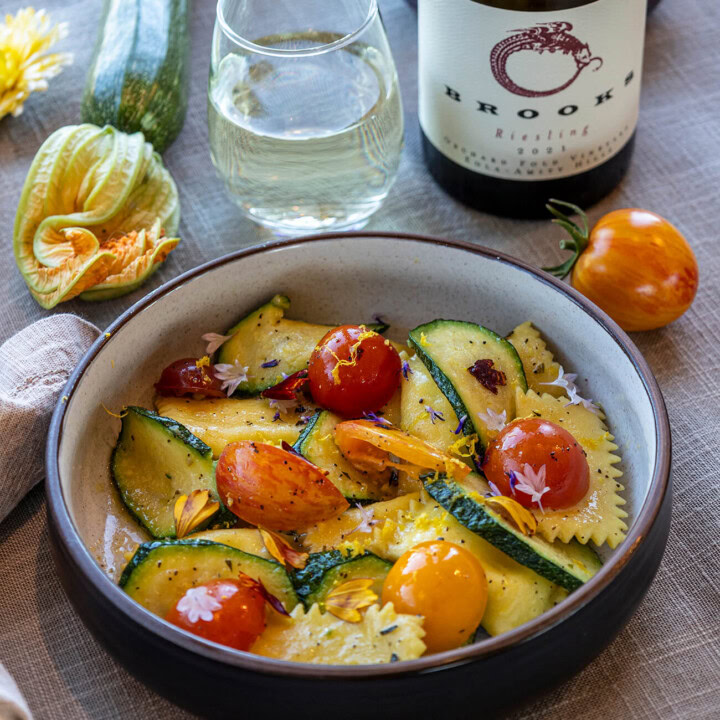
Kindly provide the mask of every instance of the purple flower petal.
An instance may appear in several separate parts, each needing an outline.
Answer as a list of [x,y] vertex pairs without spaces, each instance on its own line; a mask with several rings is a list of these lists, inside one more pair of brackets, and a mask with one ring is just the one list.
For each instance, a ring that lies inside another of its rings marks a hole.
[[264,363],[262,363],[260,367],[263,368],[270,368],[275,367],[281,362],[277,359],[273,359]]
[[466,423],[467,419],[467,415],[463,415],[460,419],[456,429],[454,430],[454,434],[458,435],[463,431],[465,423]]

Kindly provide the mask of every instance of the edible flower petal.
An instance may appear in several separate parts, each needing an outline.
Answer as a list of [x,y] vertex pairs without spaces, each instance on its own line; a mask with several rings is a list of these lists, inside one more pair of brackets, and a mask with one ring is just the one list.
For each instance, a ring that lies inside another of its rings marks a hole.
[[226,391],[227,397],[231,397],[240,384],[248,380],[248,366],[242,366],[236,359],[233,365],[223,363],[214,365],[213,372],[216,378],[222,381],[221,390]]
[[371,420],[376,426],[381,427],[388,427],[392,425],[387,419],[374,413],[370,412],[371,413],[366,412],[362,414],[366,419]]
[[303,569],[307,563],[309,554],[297,550],[280,535],[264,528],[258,528],[266,548],[273,557],[284,566],[290,566],[296,569]]
[[500,494],[486,499],[485,502],[491,509],[497,512],[514,525],[526,536],[535,534],[537,527],[537,521],[533,514],[519,503],[513,499]]
[[542,465],[538,471],[535,471],[530,464],[525,463],[522,471],[515,471],[514,474],[516,482],[514,489],[525,493],[531,496],[531,500],[538,503],[541,511],[544,512],[541,500],[543,495],[551,489],[546,484],[546,466]]
[[412,372],[415,372],[410,368],[409,363],[406,359],[402,364],[402,374],[405,380],[409,380],[409,375],[414,373]]
[[219,502],[210,500],[210,492],[206,490],[194,490],[188,495],[181,495],[177,500],[174,507],[174,515],[176,530],[176,537],[179,539],[184,537],[200,526],[217,512],[220,507]]
[[463,432],[464,426],[467,420],[467,415],[463,415],[459,420],[459,422],[456,428],[453,432],[457,435]]
[[189,588],[177,604],[177,610],[182,615],[191,623],[195,623],[201,620],[205,622],[211,622],[214,616],[213,614],[216,610],[220,610],[222,606],[213,596],[208,593],[207,587],[203,586]]
[[372,527],[378,523],[378,520],[374,518],[374,508],[367,508],[358,503],[355,503],[356,508],[358,509],[361,517],[361,522],[352,530],[350,534],[357,532],[364,533],[369,533],[372,531]]
[[328,594],[324,604],[327,611],[345,622],[359,623],[362,619],[362,615],[359,610],[370,606],[378,600],[378,595],[370,589],[374,583],[374,579],[366,578],[357,578],[341,584]]
[[574,381],[576,380],[578,374],[572,373],[565,373],[564,368],[559,365],[558,375],[556,379],[550,382],[539,383],[545,385],[561,387],[567,391],[569,397],[578,390],[577,389]]
[[215,333],[207,333],[201,336],[202,340],[208,343],[206,350],[207,355],[211,355],[228,340],[233,336],[231,335],[222,335]]
[[425,405],[424,408],[428,415],[433,425],[437,420],[445,422],[445,419],[442,412],[436,411],[429,405]]
[[15,17],[7,13],[4,23],[0,23],[0,120],[9,113],[16,117],[22,113],[24,104],[33,91],[47,91],[49,79],[59,74],[63,66],[72,62],[73,56],[68,53],[45,54],[49,48],[67,35],[67,23],[61,23],[51,27],[49,16],[43,10],[36,12],[33,8],[29,7],[18,11]]
[[565,406],[565,407],[578,404],[590,411],[597,414],[600,409],[592,400],[583,398],[578,394],[577,389],[574,389],[569,392],[569,402]]
[[267,590],[261,580],[256,580],[241,572],[238,579],[240,583],[259,592],[265,601],[278,613],[285,616],[289,616],[289,614],[279,599]]
[[503,410],[501,413],[497,413],[490,408],[486,408],[486,413],[480,412],[477,414],[489,431],[502,431],[507,423],[507,411]]
[[281,362],[277,359],[273,359],[261,364],[260,368],[270,368],[275,367]]

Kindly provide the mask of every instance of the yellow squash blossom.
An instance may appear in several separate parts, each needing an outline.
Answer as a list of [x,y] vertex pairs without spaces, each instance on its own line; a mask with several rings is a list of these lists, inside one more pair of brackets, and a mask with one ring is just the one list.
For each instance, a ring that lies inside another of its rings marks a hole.
[[16,116],[22,112],[23,105],[32,92],[47,90],[48,80],[61,72],[62,67],[72,61],[72,55],[67,53],[56,53],[46,54],[48,49],[67,34],[67,26],[64,22],[51,27],[49,15],[42,10],[38,12],[30,7],[18,11],[16,15],[6,15],[4,23],[0,23],[0,119],[9,114]]

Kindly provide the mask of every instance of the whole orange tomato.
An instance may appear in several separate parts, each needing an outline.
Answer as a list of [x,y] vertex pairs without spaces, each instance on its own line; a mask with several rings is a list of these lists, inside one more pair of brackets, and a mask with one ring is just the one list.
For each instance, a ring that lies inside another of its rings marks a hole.
[[[554,221],[568,231],[571,237],[561,242],[561,248],[573,250],[573,256],[563,264],[546,270],[561,278],[572,272],[571,283],[580,292],[606,312],[626,331],[649,330],[665,326],[680,317],[691,305],[697,292],[699,277],[697,261],[691,248],[680,232],[667,220],[653,212],[634,208],[617,210],[604,215],[590,232],[585,214],[578,206],[552,199],[547,207],[555,217]],[[581,216],[582,228],[552,204],[568,207]]]

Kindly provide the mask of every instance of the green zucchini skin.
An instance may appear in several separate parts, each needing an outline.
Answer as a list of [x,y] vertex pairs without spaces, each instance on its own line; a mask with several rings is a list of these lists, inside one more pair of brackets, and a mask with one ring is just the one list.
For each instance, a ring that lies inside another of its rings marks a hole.
[[437,480],[434,475],[424,478],[424,486],[429,495],[466,527],[509,556],[514,560],[569,591],[577,589],[594,575],[602,565],[600,558],[589,546],[573,541],[569,543],[550,543],[538,536],[525,536],[501,517],[486,510],[485,506],[475,501],[462,486],[441,476]]
[[217,578],[238,578],[238,571],[262,582],[270,593],[276,596],[290,612],[299,602],[290,578],[285,569],[278,563],[223,544],[205,540],[188,538],[180,540],[167,540],[144,543],[137,550],[124,569],[119,582],[121,588],[144,607],[163,618],[168,611],[189,587],[206,583]]
[[214,500],[218,500],[211,448],[176,421],[140,407],[129,406],[123,417],[121,431],[110,461],[111,475],[124,504],[133,517],[155,538],[171,537],[175,535],[173,508],[177,497],[197,489],[209,489]]
[[354,579],[369,578],[375,580],[373,590],[380,596],[382,589],[382,583],[392,567],[393,563],[368,552],[360,556],[349,557],[338,550],[311,554],[304,569],[295,571],[292,577],[297,595],[307,608],[316,603],[322,605],[331,591],[340,584]]
[[189,51],[188,0],[105,0],[95,51],[86,82],[81,111],[82,121],[101,126],[108,124],[127,133],[142,132],[157,152],[162,153],[175,139],[183,127],[187,107],[189,87]]

